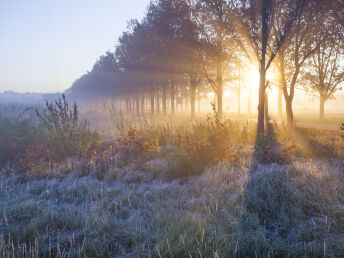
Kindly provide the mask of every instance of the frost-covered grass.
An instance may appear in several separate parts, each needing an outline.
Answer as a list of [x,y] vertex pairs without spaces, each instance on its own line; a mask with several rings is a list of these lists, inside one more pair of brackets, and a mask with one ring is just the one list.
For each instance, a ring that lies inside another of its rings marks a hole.
[[[152,171],[136,171],[129,168],[119,172],[108,172],[101,181],[91,175],[83,176],[78,170],[43,176],[15,174],[1,176],[0,199],[1,225],[0,256],[20,256],[35,257],[40,256],[81,257],[187,257],[259,257],[290,256],[299,257],[344,256],[344,162],[336,160],[294,160],[292,164],[281,166],[276,164],[264,165],[252,164],[248,155],[240,164],[222,163],[207,169],[202,175],[167,181]],[[156,160],[151,166],[162,167]]]
[[[22,124],[6,119],[0,137],[5,144],[0,146],[3,164],[0,168],[0,257],[191,257],[344,257],[344,163],[343,159],[344,139],[340,132],[329,132],[309,129],[296,131],[294,135],[289,135],[284,125],[274,123],[263,141],[256,141],[256,123],[242,123],[219,119],[215,111],[206,121],[187,123],[149,123],[145,121],[135,124],[120,124],[114,134],[103,134],[97,147],[87,143],[85,155],[70,155],[58,162],[44,149],[25,148],[21,159],[15,159],[19,147],[31,146],[25,140],[35,140],[42,145],[42,133],[22,134],[31,132]],[[259,153],[267,157],[268,165],[258,164]],[[92,143],[92,138],[86,137],[85,142]]]

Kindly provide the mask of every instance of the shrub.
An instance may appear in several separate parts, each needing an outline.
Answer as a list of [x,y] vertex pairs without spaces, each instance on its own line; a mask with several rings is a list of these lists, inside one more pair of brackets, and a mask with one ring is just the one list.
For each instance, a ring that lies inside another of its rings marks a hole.
[[89,158],[91,155],[93,150],[99,146],[99,135],[95,132],[91,130],[89,122],[86,120],[79,123],[79,113],[77,104],[75,103],[71,107],[66,98],[63,93],[61,97],[53,103],[46,101],[46,105],[42,112],[36,109],[37,118],[38,116],[41,127],[46,131],[48,138],[48,145],[55,149],[53,158],[57,161],[61,161],[69,157],[78,156],[84,158]]

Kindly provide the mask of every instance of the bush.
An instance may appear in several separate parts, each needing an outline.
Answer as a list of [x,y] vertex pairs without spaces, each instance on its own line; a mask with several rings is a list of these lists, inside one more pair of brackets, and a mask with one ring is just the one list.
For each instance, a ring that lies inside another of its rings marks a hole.
[[37,118],[38,116],[41,127],[46,131],[48,138],[48,145],[54,149],[53,158],[57,161],[61,161],[69,157],[77,156],[83,158],[89,158],[94,150],[99,146],[99,135],[95,132],[91,130],[89,122],[86,120],[79,123],[79,114],[78,107],[76,103],[71,107],[63,93],[61,97],[53,103],[46,101],[46,105],[42,112],[36,109]]

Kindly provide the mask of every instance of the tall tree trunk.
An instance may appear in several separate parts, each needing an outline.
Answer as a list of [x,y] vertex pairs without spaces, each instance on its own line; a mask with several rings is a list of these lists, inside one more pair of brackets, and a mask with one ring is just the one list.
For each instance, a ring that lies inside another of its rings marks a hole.
[[238,66],[239,68],[239,74],[238,79],[239,77],[238,86],[237,92],[238,100],[238,115],[240,115],[241,111],[241,103],[240,99],[241,95],[241,74],[240,65]]
[[173,80],[171,83],[171,87],[170,85],[171,89],[171,114],[174,115],[175,113],[175,86]]
[[216,91],[217,97],[217,111],[219,115],[220,118],[222,118],[223,110],[223,75],[222,66],[222,62],[221,58],[219,58],[217,66],[217,93]]
[[142,117],[144,115],[145,103],[145,99],[144,94],[141,98],[141,111]]
[[167,98],[166,89],[165,85],[163,85],[162,92],[162,101],[163,115],[165,116],[167,113],[167,104],[166,106],[167,102],[166,104]]
[[260,76],[259,95],[258,114],[258,119],[257,134],[258,138],[261,138],[261,140],[264,136],[264,116],[265,96],[265,83],[266,79],[265,62],[262,62],[261,68],[260,71]]
[[126,112],[129,113],[130,111],[129,98],[126,98]]
[[288,97],[285,98],[286,106],[287,123],[287,127],[290,132],[293,130],[294,124],[294,120],[292,106],[292,98]]
[[320,95],[320,120],[324,120],[325,117],[324,116],[325,102],[326,100],[324,96],[322,95]]
[[154,107],[155,109],[154,104],[154,93],[151,93],[150,101],[151,111],[151,115],[153,119],[154,117]]
[[265,98],[264,111],[265,121],[268,122],[269,118],[269,107],[268,98],[268,94],[265,94]]
[[156,99],[156,106],[157,114],[159,117],[160,111],[160,96],[159,92],[157,92]]
[[282,111],[282,86],[283,85],[279,84],[278,89],[278,115],[279,119],[282,119],[282,114],[283,116]]
[[137,95],[135,99],[136,101],[136,113],[138,117],[140,114],[140,109],[139,100],[139,96]]
[[192,82],[190,86],[190,90],[191,106],[191,120],[194,120],[195,118],[195,103],[196,91],[196,87]]

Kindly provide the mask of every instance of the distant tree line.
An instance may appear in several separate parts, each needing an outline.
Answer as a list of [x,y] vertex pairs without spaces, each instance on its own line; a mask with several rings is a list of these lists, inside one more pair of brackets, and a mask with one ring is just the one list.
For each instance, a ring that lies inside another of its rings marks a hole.
[[[199,109],[201,93],[214,92],[217,111],[221,117],[223,110],[223,93],[226,85],[232,87],[236,93],[240,106],[240,94],[247,69],[253,66],[259,71],[258,128],[258,135],[263,136],[265,128],[264,121],[267,117],[267,98],[266,89],[270,87],[278,87],[278,114],[282,116],[282,96],[285,102],[288,127],[292,130],[294,123],[292,105],[296,88],[304,88],[307,93],[319,95],[320,101],[320,117],[324,119],[324,107],[327,100],[334,97],[335,92],[339,90],[344,80],[343,51],[344,0],[177,0],[157,0],[151,2],[142,21],[131,20],[127,29],[119,39],[114,52],[108,52],[99,58],[90,71],[74,82],[70,90],[72,94],[80,98],[98,98],[111,97],[119,110],[125,110],[139,115],[148,111],[153,116],[157,114],[174,114],[182,102],[184,107],[189,107],[191,118],[195,118],[197,100]],[[278,80],[269,78],[269,72],[273,69],[277,71]]]

